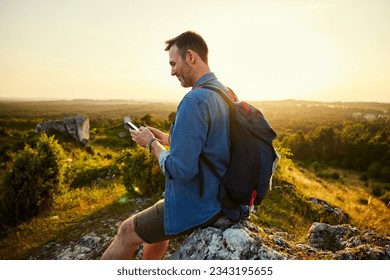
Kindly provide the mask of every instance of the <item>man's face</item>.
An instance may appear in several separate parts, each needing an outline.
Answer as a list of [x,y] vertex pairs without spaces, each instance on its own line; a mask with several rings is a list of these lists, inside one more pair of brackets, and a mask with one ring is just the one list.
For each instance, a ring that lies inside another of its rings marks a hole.
[[177,77],[183,87],[189,87],[193,86],[193,83],[191,75],[191,68],[185,59],[184,61],[176,45],[174,45],[170,48],[169,53],[169,62],[171,66],[171,75]]

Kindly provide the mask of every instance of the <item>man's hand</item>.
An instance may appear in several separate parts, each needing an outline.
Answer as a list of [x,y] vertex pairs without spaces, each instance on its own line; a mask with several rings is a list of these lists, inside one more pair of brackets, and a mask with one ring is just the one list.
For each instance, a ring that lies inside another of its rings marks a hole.
[[155,128],[151,127],[147,127],[147,128],[154,136],[155,137],[160,140],[163,145],[169,146],[169,143],[170,145],[168,138],[169,140],[169,134],[163,132]]
[[[131,130],[130,131],[132,138],[136,143],[145,148],[146,148],[147,144],[150,143],[150,147],[148,147],[149,149],[158,160],[159,158],[161,153],[167,149],[163,146],[164,140],[160,140],[159,136],[167,142],[168,142],[168,134],[166,134],[156,129],[152,128],[141,127],[140,126],[139,131]],[[156,140],[156,141],[151,142],[151,140],[155,139],[155,138],[159,139],[162,143]],[[153,135],[152,131],[157,133],[157,135]]]
[[146,146],[149,142],[151,140],[155,137],[151,131],[147,128],[142,126],[142,127],[139,128],[139,131],[134,130],[130,130],[131,136],[134,141],[139,145],[143,147],[147,147]]

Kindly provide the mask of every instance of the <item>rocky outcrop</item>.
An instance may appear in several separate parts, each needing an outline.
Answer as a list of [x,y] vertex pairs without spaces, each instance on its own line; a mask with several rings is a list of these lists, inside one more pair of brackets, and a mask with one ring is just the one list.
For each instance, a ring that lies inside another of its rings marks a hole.
[[328,213],[336,218],[337,221],[338,219],[338,223],[343,224],[348,223],[350,222],[350,218],[348,214],[346,213],[341,209],[340,208],[331,206],[328,202],[313,197],[309,197],[308,200],[315,204],[319,205]]
[[362,231],[357,228],[350,225],[337,225],[333,226],[322,223],[314,223],[309,230],[308,240],[308,244],[314,248],[327,251],[331,251],[334,259],[343,259],[352,260],[357,259],[380,260],[390,260],[390,235],[380,236],[376,231]]
[[225,218],[221,218],[214,226],[195,231],[184,241],[179,249],[175,253],[168,257],[168,259],[175,260],[234,260],[247,259],[278,260],[287,258],[285,255],[272,248],[263,242],[263,237],[254,231],[260,230],[250,223],[233,225]]
[[193,233],[183,242],[181,247],[167,259],[180,260],[230,260],[234,259],[265,260],[308,259],[344,259],[355,260],[359,259],[380,260],[390,260],[390,236],[381,236],[377,233],[370,231],[363,232],[349,225],[332,225],[321,223],[314,223],[309,231],[308,238],[308,243],[300,243],[295,241],[288,233],[280,231],[276,229],[262,229],[247,221],[246,222],[227,227],[217,225],[204,229],[198,230]]
[[57,120],[44,122],[42,123],[38,123],[36,127],[36,133],[40,133],[52,131],[57,131],[68,134],[78,141],[86,145],[89,143],[89,118],[85,116],[81,115],[75,115],[77,116],[67,117],[62,120],[63,121]]

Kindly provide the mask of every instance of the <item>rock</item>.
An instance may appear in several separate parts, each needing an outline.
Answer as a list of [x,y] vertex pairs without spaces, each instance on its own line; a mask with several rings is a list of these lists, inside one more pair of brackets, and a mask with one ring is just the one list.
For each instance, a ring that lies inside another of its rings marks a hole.
[[56,120],[54,121],[49,121],[37,124],[36,128],[36,132],[40,134],[41,133],[51,131],[57,131],[70,134],[74,139],[86,145],[89,143],[89,118],[85,116],[81,115],[76,115],[76,116],[64,118],[63,121]]
[[377,232],[369,231],[363,232],[356,228],[349,225],[337,225],[333,226],[322,223],[314,223],[309,230],[308,241],[310,246],[320,249],[335,252],[332,258],[335,259],[346,259],[353,260],[357,259],[380,260],[390,260],[390,236],[387,234],[380,236]]
[[236,260],[240,259],[251,260],[308,259],[348,259],[355,260],[360,259],[383,260],[390,259],[390,238],[388,235],[380,236],[375,232],[363,232],[356,228],[349,225],[332,225],[321,223],[314,223],[309,230],[308,243],[304,244],[295,242],[289,234],[273,229],[264,230],[247,221],[239,224],[221,227],[215,224],[211,227],[197,230],[186,238],[179,249],[167,258],[175,260]]
[[129,134],[128,133],[121,131],[123,132],[119,132],[118,135],[120,138],[124,138],[129,136]]
[[[287,258],[261,242],[261,238],[258,236],[253,236],[248,227],[243,224],[239,224],[226,228],[226,226],[230,223],[226,222],[227,218],[221,218],[214,226],[203,229],[196,230],[184,241],[179,249],[175,253],[168,257],[168,259],[175,260],[185,259],[188,260],[228,260],[251,259],[268,259],[270,260],[285,259]],[[252,223],[251,227],[255,227]]]
[[100,251],[104,240],[104,238],[98,236],[93,232],[82,236],[78,242],[74,243],[63,250],[58,254],[56,259],[61,260],[79,260],[90,259],[94,255],[96,251]]
[[312,197],[310,197],[307,199],[315,204],[322,206],[326,212],[330,213],[332,215],[337,218],[337,219],[340,224],[344,224],[349,223],[350,219],[349,215],[339,208],[331,206],[328,202]]
[[73,117],[64,118],[64,124],[66,128],[68,133],[80,142],[85,143],[85,144],[89,142],[89,118],[86,117],[82,115],[78,115]]
[[311,227],[309,231],[308,241],[309,245],[318,249],[333,251],[341,250],[345,248],[346,241],[353,233],[357,234],[358,230],[349,226],[345,225],[340,225],[332,226],[328,224],[322,223],[314,223]]
[[389,245],[387,245],[383,248],[375,246],[367,245],[362,245],[355,248],[348,248],[335,254],[335,259],[340,260],[354,260],[358,259],[363,260],[390,260],[390,249]]

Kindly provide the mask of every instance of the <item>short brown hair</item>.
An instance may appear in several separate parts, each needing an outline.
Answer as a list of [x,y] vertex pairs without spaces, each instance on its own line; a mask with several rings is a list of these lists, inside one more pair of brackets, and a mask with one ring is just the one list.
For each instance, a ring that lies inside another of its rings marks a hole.
[[195,32],[191,31],[187,31],[174,38],[170,39],[165,42],[166,46],[165,51],[169,51],[172,46],[176,45],[184,61],[186,54],[187,50],[192,50],[196,52],[207,65],[208,61],[208,48],[206,43],[200,35]]

